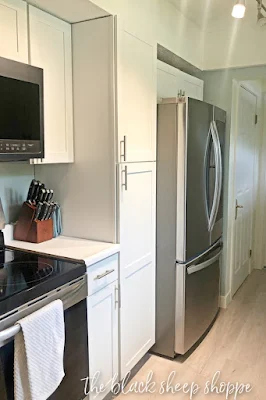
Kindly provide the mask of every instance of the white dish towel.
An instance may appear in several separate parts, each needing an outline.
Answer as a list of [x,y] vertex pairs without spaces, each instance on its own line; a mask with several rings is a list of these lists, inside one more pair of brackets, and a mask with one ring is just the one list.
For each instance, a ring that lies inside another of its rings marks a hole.
[[64,315],[63,304],[61,300],[57,300],[44,307],[17,322],[21,325],[21,331],[15,336],[14,367],[14,388],[15,400],[46,400],[57,388],[60,384],[65,374],[63,360],[64,354],[65,336]]

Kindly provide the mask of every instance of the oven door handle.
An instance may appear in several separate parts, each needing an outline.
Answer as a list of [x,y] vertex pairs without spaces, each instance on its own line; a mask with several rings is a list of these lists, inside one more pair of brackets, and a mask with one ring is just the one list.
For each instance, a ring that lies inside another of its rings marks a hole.
[[18,324],[15,324],[15,325],[11,327],[4,330],[5,331],[0,332],[0,342],[3,342],[14,337],[15,336],[20,332],[21,328],[22,327]]

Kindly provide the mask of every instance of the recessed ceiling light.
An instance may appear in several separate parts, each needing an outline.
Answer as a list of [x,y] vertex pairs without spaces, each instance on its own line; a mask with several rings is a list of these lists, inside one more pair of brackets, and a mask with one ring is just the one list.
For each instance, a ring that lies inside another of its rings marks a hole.
[[246,9],[245,0],[237,0],[233,8],[232,12],[232,16],[235,18],[240,19],[244,17]]

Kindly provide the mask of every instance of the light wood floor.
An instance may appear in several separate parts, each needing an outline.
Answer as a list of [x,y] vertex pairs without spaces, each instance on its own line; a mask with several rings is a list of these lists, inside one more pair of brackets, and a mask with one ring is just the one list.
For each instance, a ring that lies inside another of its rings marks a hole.
[[[188,357],[180,356],[174,360],[170,360],[154,356],[150,358],[130,383],[137,382],[145,382],[148,374],[152,370],[154,374],[152,380],[156,382],[156,393],[150,394],[120,394],[120,397],[141,398],[141,400],[160,399],[190,399],[189,394],[178,393],[174,395],[170,393],[162,395],[159,394],[160,383],[168,378],[171,371],[176,371],[174,383],[197,383],[202,389],[191,398],[198,400],[226,399],[225,394],[204,394],[205,382],[210,380],[217,371],[221,371],[221,381],[236,383],[250,383],[252,387],[252,392],[238,395],[237,399],[266,400],[266,271],[255,270],[244,283],[235,296],[227,310],[222,310],[209,333],[197,348]],[[235,399],[232,395],[228,399]]]

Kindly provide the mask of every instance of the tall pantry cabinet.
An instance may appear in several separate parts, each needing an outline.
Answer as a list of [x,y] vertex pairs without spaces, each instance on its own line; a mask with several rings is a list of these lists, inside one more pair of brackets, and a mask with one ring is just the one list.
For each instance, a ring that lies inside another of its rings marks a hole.
[[[119,242],[121,246],[120,259],[120,367],[121,379],[129,372],[155,343],[155,220],[156,142],[156,44],[149,43],[130,33],[111,16],[95,20],[74,24],[72,29],[73,47],[75,158],[75,164],[71,167],[78,170],[80,179],[85,181],[89,191],[97,199],[100,193],[104,198],[104,210],[108,209],[109,223],[105,221],[110,236],[104,238]],[[83,222],[84,226],[88,217],[89,229],[93,230],[93,217],[84,214]],[[84,204],[78,206],[86,209],[86,196],[83,198]],[[90,161],[86,169],[85,158]],[[98,165],[97,169],[93,168],[93,163]],[[113,227],[111,220],[116,222]]]

